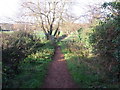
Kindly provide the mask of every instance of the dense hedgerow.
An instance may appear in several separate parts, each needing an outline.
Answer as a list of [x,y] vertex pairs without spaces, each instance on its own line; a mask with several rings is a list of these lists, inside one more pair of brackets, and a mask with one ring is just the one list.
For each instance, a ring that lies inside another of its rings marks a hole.
[[119,75],[120,61],[120,16],[119,12],[120,8],[120,2],[114,2],[110,3],[106,3],[102,6],[106,8],[107,6],[111,7],[113,11],[110,11],[113,13],[108,15],[106,20],[104,21],[100,21],[99,25],[96,26],[93,30],[93,32],[90,37],[90,42],[91,44],[94,48],[94,53],[100,54],[100,55],[104,57],[108,57],[107,61],[105,61],[109,63],[108,64],[106,68],[108,68],[111,73],[111,75],[115,78],[116,78],[117,81],[120,80],[119,77],[120,73]]

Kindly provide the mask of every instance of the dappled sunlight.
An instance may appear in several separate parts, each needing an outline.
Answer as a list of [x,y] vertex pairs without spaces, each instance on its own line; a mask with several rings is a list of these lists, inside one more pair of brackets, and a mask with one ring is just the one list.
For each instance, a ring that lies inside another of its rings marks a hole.
[[60,61],[58,62],[67,61],[65,59],[61,59],[57,61]]

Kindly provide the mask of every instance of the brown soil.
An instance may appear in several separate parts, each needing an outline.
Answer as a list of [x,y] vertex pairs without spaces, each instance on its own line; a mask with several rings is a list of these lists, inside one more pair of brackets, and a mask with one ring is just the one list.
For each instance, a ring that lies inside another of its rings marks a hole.
[[67,69],[66,62],[64,58],[64,56],[61,52],[60,47],[57,47],[55,51],[55,56],[54,54],[53,60],[49,68],[47,77],[46,78],[44,83],[43,88],[77,88],[76,84],[72,81],[71,77]]

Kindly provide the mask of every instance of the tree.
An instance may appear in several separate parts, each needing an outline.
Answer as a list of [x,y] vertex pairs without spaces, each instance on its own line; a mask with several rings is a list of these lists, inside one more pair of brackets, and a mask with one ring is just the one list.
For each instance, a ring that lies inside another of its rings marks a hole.
[[[43,1],[41,0],[35,1],[33,2],[32,0],[30,1],[25,2],[21,5],[26,9],[26,11],[24,15],[29,17],[30,18],[34,18],[34,22],[39,26],[40,26],[46,36],[47,39],[51,39],[51,37],[55,37],[54,38],[58,35],[60,34],[60,30],[59,30],[61,23],[65,20],[64,17],[66,14],[68,6],[69,7],[67,3],[67,0],[47,0]],[[53,32],[54,30],[54,34]]]

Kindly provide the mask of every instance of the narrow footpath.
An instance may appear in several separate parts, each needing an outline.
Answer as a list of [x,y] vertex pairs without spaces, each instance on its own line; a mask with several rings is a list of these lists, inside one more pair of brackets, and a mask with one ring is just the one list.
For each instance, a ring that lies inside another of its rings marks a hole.
[[55,54],[53,58],[53,61],[52,61],[48,71],[48,73],[44,83],[43,88],[77,88],[76,84],[74,83],[68,71],[66,64],[66,60],[64,59],[64,55],[62,54],[59,45],[57,48],[56,46]]

